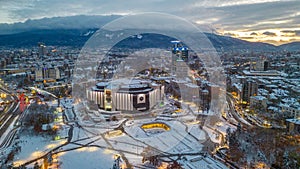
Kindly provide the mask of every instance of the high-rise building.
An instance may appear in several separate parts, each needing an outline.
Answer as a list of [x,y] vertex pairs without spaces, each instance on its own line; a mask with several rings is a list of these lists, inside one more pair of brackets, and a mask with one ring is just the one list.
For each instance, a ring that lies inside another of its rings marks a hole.
[[39,57],[43,57],[43,56],[47,55],[47,51],[46,47],[43,43],[39,43],[38,45],[38,49]]
[[58,68],[50,68],[49,71],[49,78],[52,79],[59,79],[60,77],[60,72]]
[[49,69],[48,73],[49,71],[48,77],[51,79],[56,79],[56,70],[53,68],[49,68]]
[[43,78],[45,79],[49,78],[49,68],[45,67],[43,69]]
[[252,96],[256,96],[258,91],[258,85],[256,81],[252,79],[243,79],[242,84],[242,90],[241,97],[241,101],[246,104],[249,103],[250,103],[250,97]]
[[43,69],[37,68],[35,71],[35,81],[42,81],[43,79]]
[[172,60],[171,73],[172,75],[176,75],[177,78],[183,78],[187,76],[188,74],[188,69],[189,69],[186,62],[188,62],[188,48],[183,46],[181,42],[179,41],[172,41],[173,46],[172,49]]
[[257,71],[267,71],[269,68],[269,62],[266,60],[259,60],[255,62],[251,62],[251,69]]
[[267,71],[269,68],[270,63],[268,61],[264,61],[263,68],[264,71]]

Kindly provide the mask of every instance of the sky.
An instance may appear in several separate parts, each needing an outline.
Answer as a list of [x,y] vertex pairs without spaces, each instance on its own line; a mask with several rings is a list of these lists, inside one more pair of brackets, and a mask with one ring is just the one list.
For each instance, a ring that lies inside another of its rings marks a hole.
[[238,38],[250,41],[254,41],[265,42],[278,45],[295,41],[300,41],[300,0],[183,0],[95,0],[0,0],[0,23],[6,23],[23,22],[29,19],[38,19],[48,17],[83,15],[109,15],[113,14],[128,15],[145,12],[161,12],[176,15],[187,19],[201,26],[202,25],[208,26],[219,34]]

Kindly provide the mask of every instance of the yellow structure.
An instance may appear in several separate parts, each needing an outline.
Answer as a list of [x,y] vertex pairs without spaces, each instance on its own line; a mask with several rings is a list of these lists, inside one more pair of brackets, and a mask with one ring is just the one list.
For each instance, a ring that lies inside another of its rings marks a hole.
[[140,127],[143,129],[147,129],[160,128],[166,130],[166,131],[170,130],[170,127],[164,123],[154,122],[156,123],[152,123],[144,124]]

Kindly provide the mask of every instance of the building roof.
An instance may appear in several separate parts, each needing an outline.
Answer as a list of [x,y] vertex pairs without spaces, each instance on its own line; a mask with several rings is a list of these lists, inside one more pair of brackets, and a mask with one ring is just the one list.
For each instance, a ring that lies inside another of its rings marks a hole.
[[293,123],[299,125],[300,125],[300,119],[299,119],[293,118],[295,119],[286,119],[287,122]]
[[258,95],[257,96],[253,96],[249,97],[252,98],[256,100],[265,100],[266,98],[266,97]]
[[247,76],[280,76],[281,74],[277,71],[253,71],[243,70],[243,74]]

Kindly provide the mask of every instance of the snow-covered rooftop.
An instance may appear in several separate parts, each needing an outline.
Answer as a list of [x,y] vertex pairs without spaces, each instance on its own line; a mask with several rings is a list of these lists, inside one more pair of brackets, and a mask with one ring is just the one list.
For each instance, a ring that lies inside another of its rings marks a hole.
[[300,119],[287,119],[285,120],[291,123],[295,123],[294,124],[300,125]]

